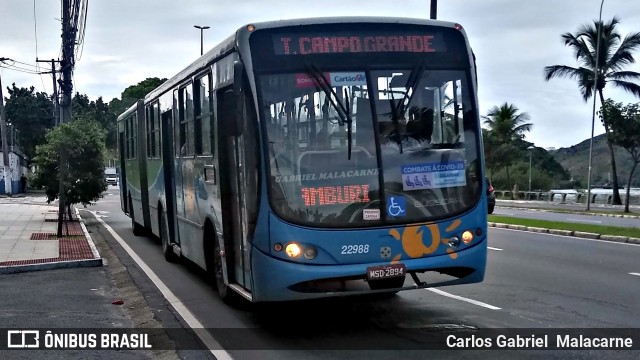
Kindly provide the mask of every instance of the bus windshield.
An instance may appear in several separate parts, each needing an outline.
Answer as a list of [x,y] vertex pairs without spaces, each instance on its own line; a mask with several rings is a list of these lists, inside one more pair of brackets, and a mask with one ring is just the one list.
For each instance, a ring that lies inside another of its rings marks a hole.
[[288,220],[307,225],[349,227],[436,220],[466,210],[477,202],[481,185],[478,179],[478,131],[476,113],[472,100],[468,70],[428,70],[419,65],[411,69],[345,71],[308,68],[305,72],[270,74],[259,77],[270,174],[269,180],[271,203],[276,213]]

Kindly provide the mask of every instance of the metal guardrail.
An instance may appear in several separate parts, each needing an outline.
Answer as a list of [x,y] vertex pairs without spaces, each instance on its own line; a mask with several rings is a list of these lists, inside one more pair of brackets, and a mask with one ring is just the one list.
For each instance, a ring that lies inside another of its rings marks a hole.
[[[586,204],[588,194],[579,192],[569,192],[565,190],[553,191],[554,190],[542,192],[534,191],[530,192],[526,191],[520,191],[512,197],[512,191],[499,190],[495,190],[496,198],[501,199],[527,200],[546,201],[560,203],[582,203]],[[612,194],[608,193],[593,193],[592,191],[590,203],[595,204],[612,204]],[[640,205],[640,195],[631,194],[629,203],[633,205]],[[623,204],[625,201],[626,195],[626,191],[621,188],[620,194]]]

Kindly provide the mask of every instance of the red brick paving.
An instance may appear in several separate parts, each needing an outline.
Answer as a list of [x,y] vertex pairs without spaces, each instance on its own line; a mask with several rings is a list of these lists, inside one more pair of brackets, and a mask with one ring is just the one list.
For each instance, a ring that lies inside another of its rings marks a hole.
[[0,266],[30,265],[73,260],[89,260],[95,258],[78,220],[65,223],[63,227],[63,233],[69,236],[58,239],[55,233],[33,233],[30,240],[59,240],[59,256],[56,258],[52,258],[25,260],[21,260],[0,262]]

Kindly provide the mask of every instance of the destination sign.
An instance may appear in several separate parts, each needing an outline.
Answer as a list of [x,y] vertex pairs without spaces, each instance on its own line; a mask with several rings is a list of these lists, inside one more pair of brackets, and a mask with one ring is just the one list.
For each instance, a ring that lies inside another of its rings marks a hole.
[[436,34],[420,33],[418,34],[410,34],[394,35],[382,34],[378,35],[346,34],[338,36],[334,35],[308,34],[296,34],[274,35],[273,39],[275,54],[280,55],[336,54],[341,53],[384,53],[393,52],[416,53],[433,53],[446,51],[444,44]]
[[301,190],[301,194],[306,206],[323,205],[348,204],[353,203],[369,203],[369,185],[348,185],[346,186],[335,186],[313,187],[303,187]]

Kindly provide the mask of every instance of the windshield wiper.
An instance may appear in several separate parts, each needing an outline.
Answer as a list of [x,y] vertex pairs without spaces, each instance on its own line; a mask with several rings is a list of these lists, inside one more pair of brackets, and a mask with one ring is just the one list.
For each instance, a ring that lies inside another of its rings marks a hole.
[[[413,68],[405,86],[406,90],[402,99],[393,110],[395,110],[397,114],[403,113],[405,110],[405,101],[407,102],[407,106],[411,101],[411,99],[408,99],[409,93],[409,89],[414,89],[420,79],[426,65],[422,63]],[[416,91],[412,91],[412,97],[415,95]]]
[[[405,111],[406,107],[412,100],[408,98],[410,89],[414,89],[420,79],[425,67],[425,63],[420,63],[412,69],[409,77],[405,86],[406,90],[401,100],[396,105],[392,90],[390,93],[391,95],[390,104],[392,120],[396,136],[396,141],[401,155],[403,153],[402,144],[402,134],[400,134],[399,122],[401,113],[402,115]],[[415,95],[416,91],[412,91],[412,97]],[[406,101],[407,105],[404,105]]]
[[346,88],[345,91],[345,95],[346,107],[339,101],[334,101],[334,97],[338,100],[337,94],[327,81],[321,71],[312,65],[306,64],[308,74],[312,76],[315,81],[320,87],[335,109],[339,117],[340,121],[339,125],[342,126],[346,125],[348,127],[347,131],[348,143],[348,160],[351,160],[352,138],[352,129],[351,131],[352,121],[349,109],[349,97]]
[[347,120],[346,112],[342,103],[333,101],[335,96],[336,100],[338,98],[336,93],[330,85],[328,84],[321,71],[315,67],[307,64],[308,74],[312,76],[315,81],[320,87],[323,91],[330,102],[336,110],[340,119],[340,126],[344,126]]
[[344,94],[346,109],[347,130],[348,150],[348,160],[351,160],[352,146],[352,120],[350,104],[350,97],[348,91],[348,90],[345,86],[344,90]]
[[394,131],[396,143],[399,149],[399,153],[401,154],[403,153],[402,146],[401,136],[400,132],[399,123],[398,108],[395,103],[394,95],[392,90],[390,93],[391,97],[389,100],[390,104],[392,122],[394,126]]

